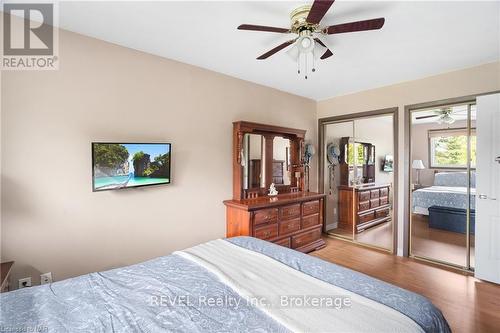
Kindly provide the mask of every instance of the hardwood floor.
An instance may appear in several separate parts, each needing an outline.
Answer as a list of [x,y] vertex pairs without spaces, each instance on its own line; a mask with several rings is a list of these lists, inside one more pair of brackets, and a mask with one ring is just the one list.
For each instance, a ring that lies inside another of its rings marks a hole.
[[[429,228],[428,216],[412,214],[412,254],[466,267],[466,238],[465,234],[447,231],[433,228]],[[392,241],[392,222],[387,222],[377,226],[367,229],[360,233],[354,235],[354,239],[358,242],[387,249],[391,249]],[[339,235],[346,238],[353,239],[353,231],[340,228],[328,230],[328,234]],[[475,239],[473,234],[471,237],[471,266],[474,267],[474,254],[475,250],[474,243]]]
[[471,333],[476,332],[500,332],[500,286],[495,284],[481,281],[464,273],[447,270],[409,258],[400,257],[367,248],[344,241],[329,238],[325,238],[327,245],[324,249],[313,252],[311,254],[328,261],[344,266],[425,296],[431,300],[443,313],[450,325],[453,332]]
[[[412,213],[412,254],[434,259],[462,266],[466,266],[466,235],[464,234],[437,229],[433,228],[429,228],[429,217]],[[475,238],[473,234],[471,237],[471,266],[474,267],[474,256],[475,248],[474,244]]]
[[[361,232],[354,235],[355,240],[362,243],[386,249],[391,250],[392,246],[392,221],[389,221],[365,230]],[[336,228],[328,231],[329,234],[334,235],[341,236],[349,239],[353,239],[353,234],[352,230],[348,230],[340,228]]]

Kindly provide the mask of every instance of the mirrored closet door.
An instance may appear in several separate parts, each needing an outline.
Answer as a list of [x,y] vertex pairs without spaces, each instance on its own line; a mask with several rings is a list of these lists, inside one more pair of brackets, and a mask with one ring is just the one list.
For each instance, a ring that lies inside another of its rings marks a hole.
[[[354,137],[354,121],[345,121],[343,122],[332,123],[324,126],[324,150],[326,158],[324,160],[324,193],[326,194],[325,223],[327,233],[331,235],[337,236],[351,240],[354,238],[353,227],[348,222],[350,216],[345,210],[339,209],[344,202],[348,204],[352,202],[352,193],[343,193],[340,188],[341,184],[341,168],[348,172],[350,180],[354,178],[354,165],[348,167],[349,157],[353,164],[352,143],[349,143],[349,139]],[[351,150],[344,145],[351,145]],[[346,154],[346,150],[352,152]]]
[[422,259],[466,269],[474,268],[475,198],[476,132],[476,106],[474,102],[466,102],[457,104],[411,110],[410,195],[410,255]]
[[364,116],[347,120],[327,122],[321,126],[322,130],[323,172],[323,188],[326,195],[325,220],[326,232],[331,236],[341,238],[372,247],[392,252],[394,239],[394,200],[394,131],[394,123],[393,114],[382,114],[370,116]]

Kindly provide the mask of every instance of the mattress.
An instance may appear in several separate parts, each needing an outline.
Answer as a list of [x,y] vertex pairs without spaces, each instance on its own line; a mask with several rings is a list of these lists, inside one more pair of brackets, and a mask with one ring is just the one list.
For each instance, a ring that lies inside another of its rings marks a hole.
[[[373,305],[373,318],[389,312],[411,323],[406,331],[415,331],[415,327],[424,332],[451,332],[441,312],[427,299],[419,295],[351,270],[293,250],[250,237],[238,237],[220,241],[235,248],[231,253],[234,262],[224,260],[224,251],[217,257],[202,257],[203,252],[190,249],[134,265],[102,272],[93,273],[45,285],[0,294],[1,311],[0,328],[11,331],[76,332],[295,332],[280,315],[273,315],[259,304],[248,302],[242,290],[252,290],[251,285],[257,277],[243,258],[237,260],[240,252],[260,260],[275,271],[274,276],[285,274],[281,279],[291,278],[315,281],[326,289],[330,286],[346,296],[353,292],[357,298]],[[320,331],[325,332],[339,331],[334,319]],[[232,272],[233,268],[243,276],[230,283],[235,277],[220,275],[225,271]],[[312,311],[321,311],[323,316],[334,315],[332,308],[319,308]],[[196,260],[191,260],[187,254],[199,257],[207,262],[214,258],[210,264],[204,265]],[[293,296],[295,291],[291,285],[282,291]],[[348,309],[355,318],[359,310],[354,306]],[[209,299],[222,302],[210,307]],[[217,265],[217,261],[226,262],[223,267]],[[352,320],[352,328],[360,324]],[[392,331],[389,325],[385,332]]]
[[[449,186],[431,186],[415,190],[412,194],[412,209],[413,213],[428,215],[428,208],[432,206],[450,207],[463,209],[467,209],[468,202],[467,193],[467,187]],[[471,188],[471,207],[475,208],[475,188]]]

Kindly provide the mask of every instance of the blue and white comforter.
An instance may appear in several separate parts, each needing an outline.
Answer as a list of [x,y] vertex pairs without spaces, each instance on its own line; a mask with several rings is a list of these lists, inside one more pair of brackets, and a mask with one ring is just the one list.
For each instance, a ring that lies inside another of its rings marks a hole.
[[[428,215],[428,208],[432,206],[450,207],[454,208],[467,209],[468,202],[467,187],[445,186],[431,186],[416,190],[412,193],[413,203],[413,212]],[[475,208],[475,188],[471,188],[471,207]]]
[[[18,290],[0,295],[1,316],[0,321],[0,330],[7,332],[286,332],[287,329],[253,305],[246,302],[234,291],[206,269],[178,255],[169,255],[138,264],[103,272],[88,274],[47,285]],[[397,310],[414,321],[426,332],[450,332],[449,326],[439,310],[424,297],[343,267],[260,240],[248,237],[238,237],[226,240],[234,244],[270,257],[301,272],[373,300]],[[221,303],[213,305],[210,300]]]

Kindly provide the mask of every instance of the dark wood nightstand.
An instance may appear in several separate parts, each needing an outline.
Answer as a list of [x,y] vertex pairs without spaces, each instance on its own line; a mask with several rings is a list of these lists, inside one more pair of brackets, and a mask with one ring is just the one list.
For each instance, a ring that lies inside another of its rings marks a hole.
[[1,287],[0,292],[5,292],[10,290],[10,286],[9,281],[10,274],[14,261],[8,261],[10,262],[5,262],[1,263],[0,270]]

